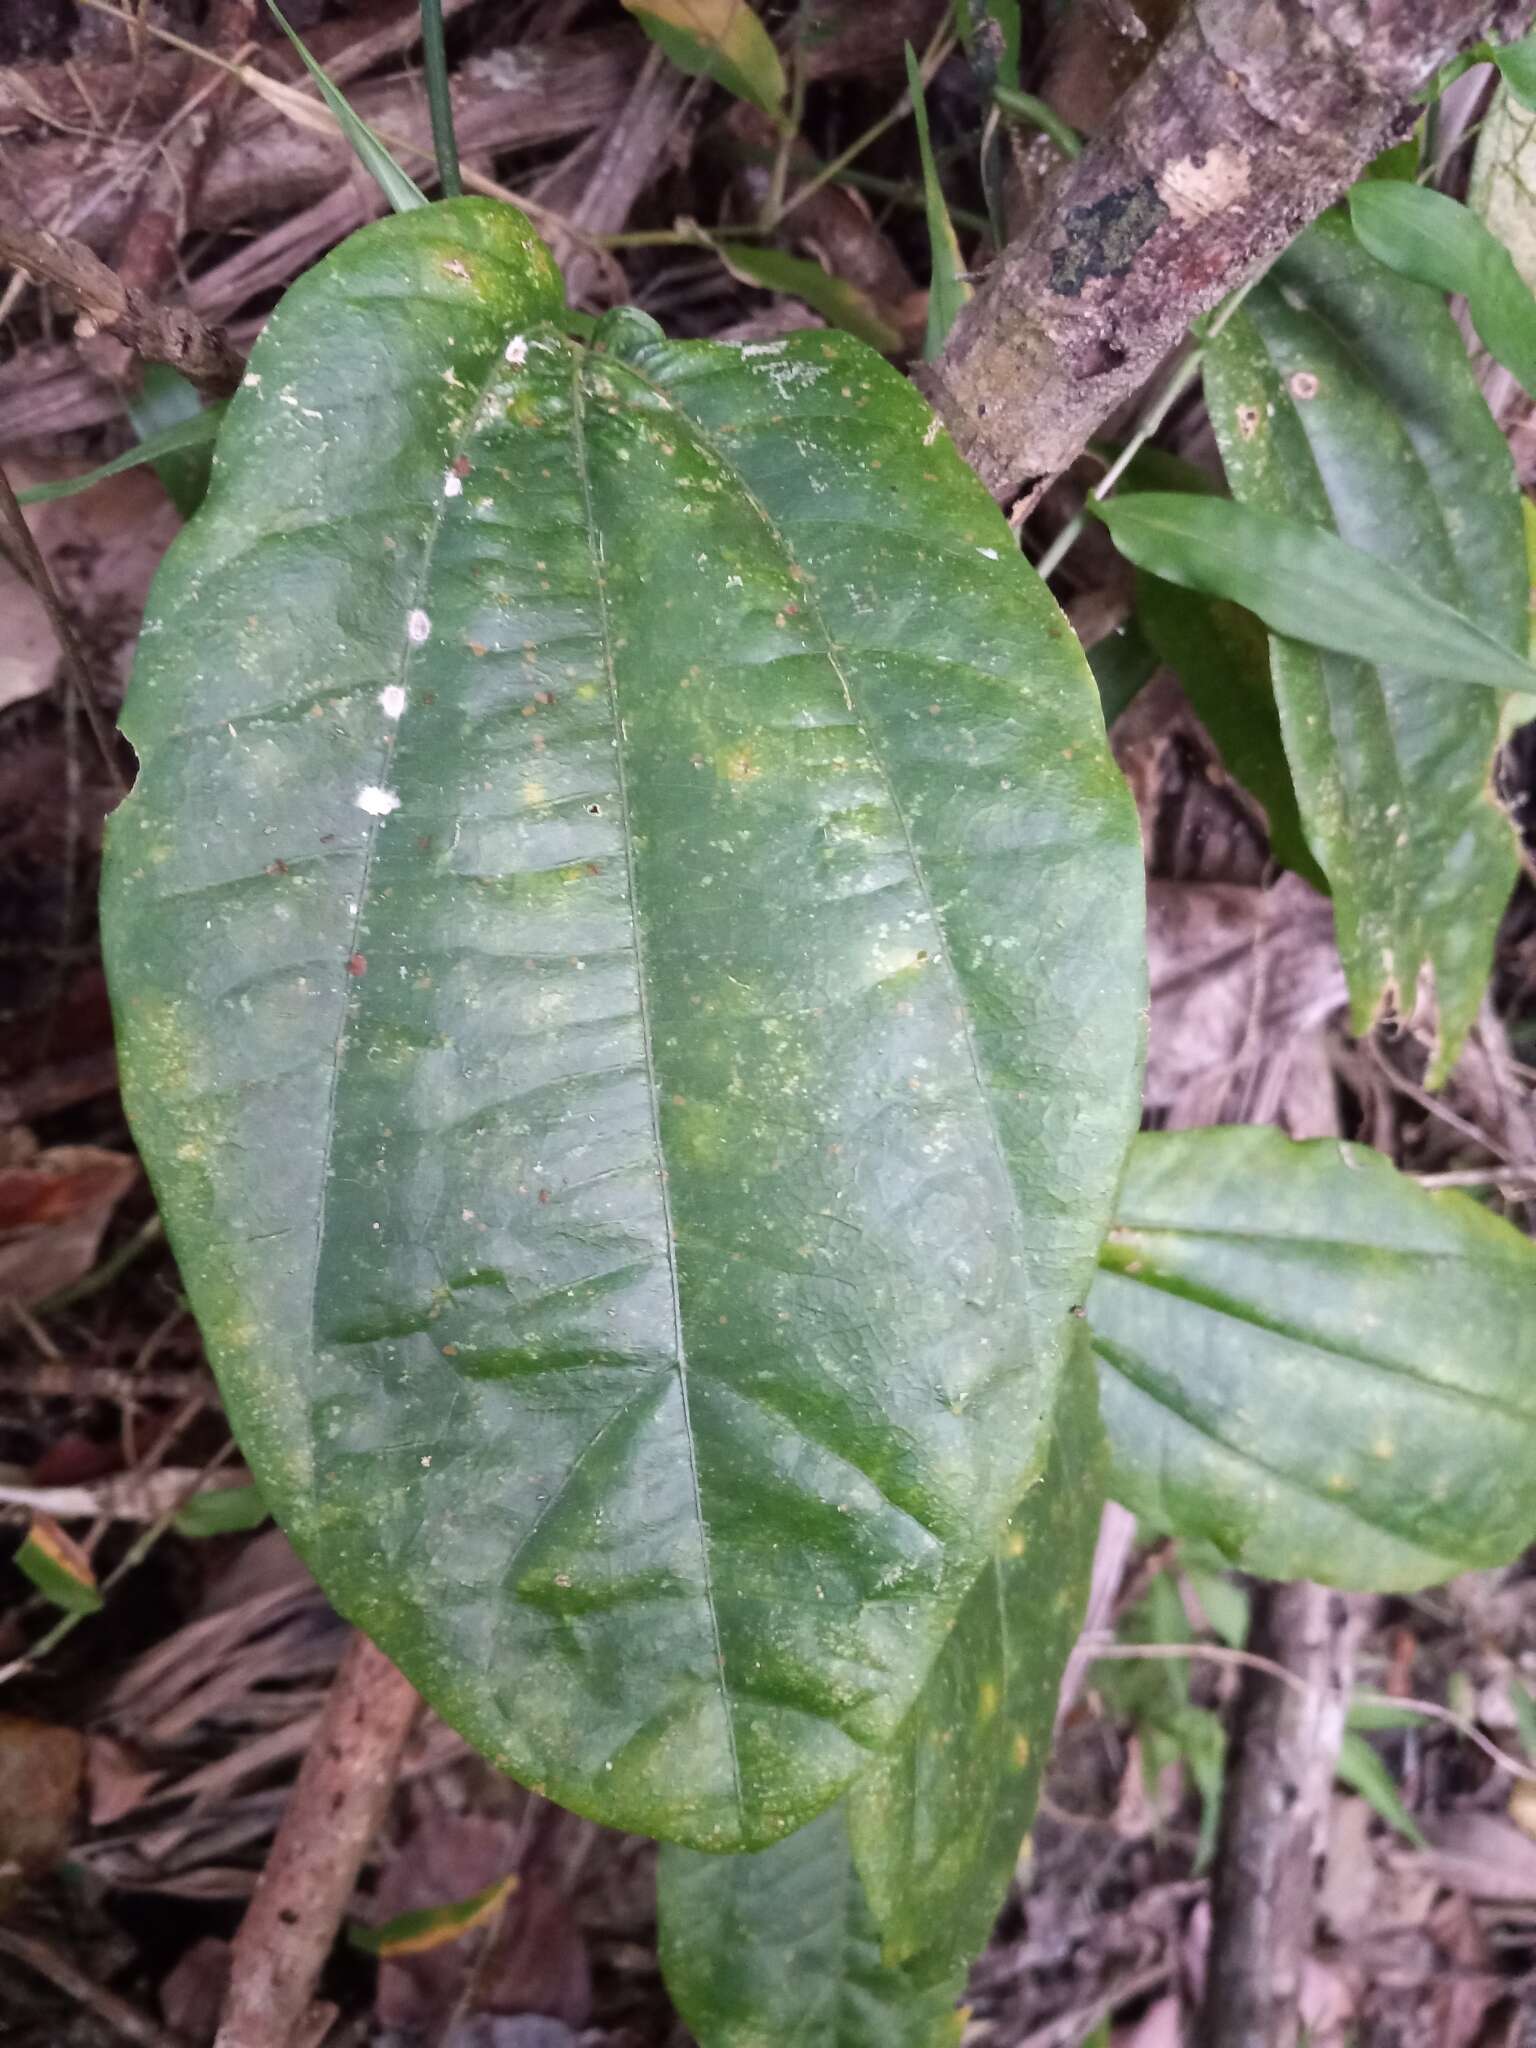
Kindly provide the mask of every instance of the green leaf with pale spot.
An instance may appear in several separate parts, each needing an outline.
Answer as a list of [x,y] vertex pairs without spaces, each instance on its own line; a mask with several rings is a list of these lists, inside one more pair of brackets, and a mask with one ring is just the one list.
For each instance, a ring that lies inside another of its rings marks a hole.
[[775,45],[748,0],[620,0],[675,65],[689,75],[707,78],[781,121],[788,84]]
[[953,2038],[955,2000],[1002,1904],[1034,1812],[1063,1670],[1081,1624],[1103,1496],[1104,1446],[1093,1399],[1086,1330],[1080,1337],[1062,1394],[1050,1460],[966,1602],[899,1739],[832,1812],[765,1852],[723,1860],[664,1846],[659,1866],[660,1951],[670,1991],[703,2048],[744,2048],[761,2041],[790,2041],[802,2048],[856,2048],[889,2040],[919,2048]]
[[[1436,293],[1398,277],[1361,250],[1342,216],[1328,216],[1287,251],[1209,349],[1205,372],[1209,410],[1235,496],[1254,509],[1323,525],[1385,564],[1381,585],[1405,583],[1469,619],[1512,657],[1525,655],[1527,588],[1517,487],[1508,449],[1483,400],[1450,312]],[[1331,885],[1355,1028],[1363,1031],[1391,993],[1402,1011],[1413,1011],[1423,971],[1432,971],[1440,1026],[1430,1084],[1447,1072],[1482,1001],[1497,927],[1516,875],[1516,840],[1489,787],[1500,717],[1500,697],[1420,673],[1418,632],[1384,636],[1370,659],[1275,637],[1271,673],[1306,836]],[[1362,608],[1379,595],[1363,578],[1358,585]],[[1509,688],[1526,687],[1512,667]]]
[[141,779],[112,824],[103,916],[129,1108],[254,1479],[328,1591],[457,1727],[515,1775],[601,1820],[716,1848],[766,1843],[826,1806],[898,1732],[1009,1516],[1044,1463],[1067,1349],[1136,1111],[1142,898],[1137,834],[1080,650],[995,509],[908,383],[852,338],[823,331],[747,348],[666,343],[640,314],[607,320],[590,350],[562,333],[558,277],[520,214],[462,199],[366,228],[297,284],[267,325],[217,445],[211,493],[158,579],[125,718]]
[[1536,1245],[1460,1193],[1426,1191],[1369,1148],[1326,1141],[1296,1144],[1270,1128],[1229,1128],[1137,1138],[1088,1303],[1112,1462],[1110,1492],[1154,1527],[1205,1543],[1248,1572],[1386,1592],[1408,1590],[1512,1559],[1536,1536]]

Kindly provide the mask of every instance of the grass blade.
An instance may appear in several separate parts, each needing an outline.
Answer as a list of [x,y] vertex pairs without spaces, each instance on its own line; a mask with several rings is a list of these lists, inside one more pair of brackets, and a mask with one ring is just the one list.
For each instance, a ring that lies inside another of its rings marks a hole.
[[197,415],[151,435],[116,458],[84,474],[52,483],[39,485],[17,493],[18,504],[27,505],[52,502],[77,495],[114,476],[146,463],[157,464],[162,458],[209,445],[215,437],[226,406],[223,402],[206,407]]
[[300,36],[292,29],[274,0],[267,0],[268,6],[304,64],[357,157],[381,189],[394,212],[403,213],[429,204],[427,197],[390,154],[381,140],[353,109],[309,53]]

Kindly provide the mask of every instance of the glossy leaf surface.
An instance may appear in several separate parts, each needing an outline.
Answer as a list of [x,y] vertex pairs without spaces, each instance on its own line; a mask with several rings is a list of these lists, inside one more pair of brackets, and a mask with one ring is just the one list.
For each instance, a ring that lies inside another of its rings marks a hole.
[[1080,1340],[1059,1407],[1059,1425],[1046,1473],[1021,1508],[967,1602],[898,1741],[832,1812],[760,1855],[725,1860],[666,1846],[659,1865],[660,1948],[669,1988],[704,2048],[767,2040],[833,2044],[887,2038],[916,2044],[951,2038],[954,2003],[1002,1903],[1034,1812],[1063,1670],[1081,1623],[1103,1496],[1104,1459],[1086,1343]]
[[1043,1465],[1066,1348],[1135,1110],[1141,902],[1136,834],[1080,653],[997,513],[907,383],[850,337],[821,332],[747,349],[662,343],[642,315],[609,320],[597,354],[561,334],[558,279],[519,214],[460,200],[367,228],[294,288],[265,331],[219,442],[210,497],[161,571],[126,720],[142,776],[113,826],[104,915],[130,1111],[254,1477],[329,1591],[463,1732],[515,1775],[604,1820],[715,1847],[766,1842],[825,1805],[896,1733],[1009,1513]]
[[[1480,394],[1459,333],[1439,296],[1384,269],[1359,248],[1343,218],[1328,216],[1287,252],[1214,343],[1205,367],[1208,404],[1234,494],[1253,508],[1327,525],[1386,566],[1356,586],[1362,614],[1402,580],[1467,617],[1514,659],[1526,651],[1526,582],[1517,493],[1508,449]],[[1308,841],[1330,879],[1355,1028],[1364,1029],[1390,991],[1411,1011],[1423,970],[1432,969],[1440,1021],[1432,1083],[1447,1070],[1480,1002],[1515,867],[1514,838],[1489,789],[1501,705],[1419,670],[1424,632],[1418,624],[1351,656],[1278,637],[1271,652],[1276,697]],[[1528,688],[1512,668],[1508,687]]]
[[1137,1138],[1088,1304],[1112,1463],[1110,1492],[1157,1528],[1211,1543],[1236,1566],[1267,1575],[1385,1591],[1410,1589],[1513,1558],[1536,1534],[1536,1246],[1461,1194],[1426,1192],[1368,1148],[1325,1141],[1297,1144],[1268,1128],[1229,1128]]
[[1046,1472],[1007,1530],[993,1563],[972,1591],[896,1745],[859,1779],[848,1796],[850,1832],[857,1866],[889,1960],[901,1964],[916,1986],[947,1984],[958,1993],[966,1970],[987,1941],[1033,1818],[1042,1772],[1049,1753],[1061,1678],[1082,1622],[1105,1488],[1106,1464],[1085,1343],[1070,1370],[1086,1381],[1080,1397],[1068,1379]]
[[1413,183],[1364,184],[1350,195],[1351,221],[1363,246],[1380,261],[1406,277],[1465,297],[1475,328],[1485,347],[1531,391],[1536,391],[1536,301],[1506,249],[1468,207],[1442,193]]
[[903,1972],[882,1960],[879,1936],[853,1861],[845,1804],[841,1802],[788,1839],[762,1852],[722,1858],[664,1844],[658,1870],[659,1955],[669,1994],[701,2048],[918,2048],[953,2048],[962,2030],[953,1985],[919,1990]]

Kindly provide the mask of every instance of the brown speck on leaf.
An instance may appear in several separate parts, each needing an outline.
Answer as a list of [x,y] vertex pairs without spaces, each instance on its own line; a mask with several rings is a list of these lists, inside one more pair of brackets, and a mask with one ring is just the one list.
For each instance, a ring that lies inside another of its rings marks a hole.
[[541,1205],[547,1205],[550,1199],[550,1191],[546,1188],[541,1188],[538,1192],[538,1200]]
[[1289,388],[1293,397],[1302,403],[1317,397],[1320,388],[1319,380],[1313,372],[1303,370],[1295,372],[1289,380]]
[[1251,440],[1257,432],[1260,422],[1260,413],[1257,407],[1249,405],[1240,405],[1235,412],[1240,433],[1245,440]]
[[290,871],[287,863],[279,858],[269,864],[264,871],[267,875],[272,876],[287,875]]
[[350,976],[360,979],[366,975],[367,969],[366,957],[361,952],[354,952],[347,961],[347,971]]
[[454,458],[450,466],[453,473],[461,479],[470,475],[473,466],[466,455],[461,454]]

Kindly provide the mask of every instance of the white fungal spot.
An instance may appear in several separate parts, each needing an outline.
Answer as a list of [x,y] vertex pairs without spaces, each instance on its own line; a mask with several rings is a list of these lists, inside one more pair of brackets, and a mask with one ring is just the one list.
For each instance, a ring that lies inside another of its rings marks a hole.
[[783,339],[770,342],[744,344],[741,349],[742,356],[748,358],[760,356],[776,356],[782,353],[787,345]]
[[418,645],[425,643],[430,636],[431,628],[430,618],[424,610],[416,608],[409,613],[407,623],[408,637],[411,643]]
[[977,553],[989,560],[995,561],[999,559],[998,550],[988,547],[977,547]]
[[362,789],[355,800],[357,807],[369,815],[381,818],[389,815],[400,808],[400,799],[398,794],[370,784]]
[[445,474],[443,485],[443,496],[448,499],[459,497],[462,493],[462,480],[456,473],[451,470]]
[[401,717],[407,701],[407,693],[401,685],[388,685],[380,692],[378,701],[387,719],[397,720]]
[[243,387],[253,389],[259,389],[262,381],[260,374],[248,372],[242,379]]
[[528,343],[524,335],[516,335],[509,341],[504,352],[506,361],[514,367],[521,368],[527,363]]
[[922,445],[926,447],[933,445],[937,439],[940,432],[942,423],[936,414],[930,422],[922,438]]

